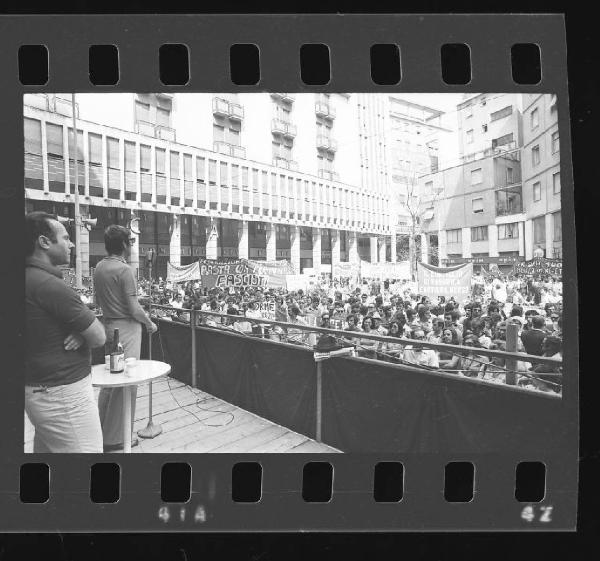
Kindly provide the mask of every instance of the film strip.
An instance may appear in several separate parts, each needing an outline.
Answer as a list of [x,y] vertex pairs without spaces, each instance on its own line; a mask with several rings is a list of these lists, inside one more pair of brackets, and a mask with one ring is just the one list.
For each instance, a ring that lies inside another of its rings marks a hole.
[[[496,402],[487,389],[466,392],[473,401],[463,400],[457,391],[427,382],[415,394],[413,425],[401,424],[407,409],[380,414],[385,405],[374,392],[343,417],[331,379],[343,385],[345,379],[326,365],[311,391],[322,392],[318,406],[298,399],[311,415],[322,406],[323,439],[310,432],[305,453],[246,452],[242,453],[192,452],[167,448],[140,454],[57,454],[24,452],[27,428],[23,429],[26,314],[24,300],[6,302],[7,315],[16,322],[8,342],[11,375],[4,378],[0,474],[3,531],[142,531],[439,530],[573,530],[576,524],[578,457],[578,360],[575,229],[573,221],[564,220],[561,229],[563,275],[563,386],[560,398],[535,397],[517,391],[501,398],[502,410],[488,411],[471,405]],[[24,171],[24,119],[34,119],[40,111],[63,116],[45,119],[44,140],[48,142],[48,123],[72,127],[73,106],[63,114],[56,105],[69,100],[53,94],[97,95],[163,92],[164,100],[190,93],[223,94],[223,107],[211,105],[210,118],[200,126],[212,127],[215,114],[232,124],[241,121],[231,94],[324,95],[316,117],[325,129],[332,118],[326,94],[398,96],[420,94],[465,94],[544,96],[557,113],[557,137],[548,136],[548,143],[560,142],[559,213],[574,215],[564,21],[561,16],[522,15],[238,16],[13,16],[0,18],[2,45],[0,59],[4,74],[2,125],[13,140],[4,144],[2,199],[14,217],[17,232],[28,200],[48,200],[55,204],[70,204],[71,192],[31,186]],[[9,247],[3,278],[7,293],[23,294],[22,246]],[[212,403],[209,391],[200,396],[192,378],[183,391],[201,409],[217,409],[217,423],[225,425],[227,414]],[[140,135],[176,144],[167,122],[155,121],[151,132],[128,130],[120,146]],[[364,423],[372,428],[362,444],[343,449],[339,442],[357,442],[354,434],[335,440],[333,426],[347,422],[351,432]],[[127,155],[119,153],[122,198],[105,206],[131,210],[138,201],[127,199]],[[372,450],[368,435],[387,431],[396,421],[402,429],[380,450]],[[219,138],[207,151],[216,154],[226,145],[232,165],[249,158],[236,153],[232,137]],[[365,362],[346,357],[330,359],[331,365],[358,364],[354,380],[365,376]],[[360,230],[366,235],[388,235],[390,222],[375,223]],[[201,217],[232,216],[231,209],[211,208],[207,199]],[[285,173],[304,181],[285,156],[286,140],[276,158],[286,161]],[[517,213],[525,224],[524,235],[537,236],[526,208]],[[322,167],[317,184],[339,182],[331,168]],[[182,155],[181,174],[182,200],[172,207],[186,207],[185,162]],[[24,104],[24,95],[39,95],[46,105],[32,109]],[[212,229],[207,228],[205,255],[190,250],[190,256],[208,257]],[[108,168],[100,185],[106,198],[112,177]],[[110,168],[111,148],[107,143],[99,162]],[[535,172],[528,171],[534,204],[537,200]],[[372,111],[374,121],[380,106],[367,102],[358,111]],[[132,94],[122,109],[133,116],[135,109]],[[283,130],[281,139],[303,134],[299,122],[298,131]],[[272,223],[298,224],[298,218],[280,217]],[[172,347],[166,354],[174,370],[178,359]],[[340,149],[353,131],[341,129]],[[93,154],[84,150],[83,167],[89,166]],[[89,172],[83,179],[92,206]],[[518,490],[530,477],[539,483]],[[50,170],[45,149],[41,169]],[[279,160],[267,166],[281,174]],[[193,362],[193,377],[205,367]],[[408,105],[421,113],[426,103]],[[523,109],[518,119],[535,119]],[[336,151],[329,143],[319,155]],[[88,140],[94,128],[82,125]],[[240,129],[235,124],[228,127],[234,137]],[[501,215],[494,225],[510,224]],[[192,340],[202,342],[203,327]],[[513,138],[518,148],[523,148],[523,138]],[[422,117],[406,114],[411,123]],[[245,120],[259,118],[246,112]]]

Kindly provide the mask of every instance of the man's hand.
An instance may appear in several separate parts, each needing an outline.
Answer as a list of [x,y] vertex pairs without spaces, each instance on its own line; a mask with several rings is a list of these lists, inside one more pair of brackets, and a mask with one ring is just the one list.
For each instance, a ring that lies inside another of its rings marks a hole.
[[149,323],[151,324],[147,325],[147,330],[149,334],[151,334],[155,333],[158,329],[157,325],[155,323],[151,322]]
[[77,350],[85,343],[85,339],[81,335],[72,333],[67,336],[64,341],[64,349],[67,351]]

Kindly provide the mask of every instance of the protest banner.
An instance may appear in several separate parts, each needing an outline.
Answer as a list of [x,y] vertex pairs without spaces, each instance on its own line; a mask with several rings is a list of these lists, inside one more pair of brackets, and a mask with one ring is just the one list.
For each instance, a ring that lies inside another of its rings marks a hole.
[[259,309],[262,319],[276,320],[276,309],[275,302],[271,301],[264,301],[259,303]]
[[242,259],[229,261],[207,260],[199,260],[198,263],[200,279],[203,287],[210,288],[237,288],[246,287],[279,287],[286,288],[286,272],[291,270],[288,262],[261,262]]
[[301,290],[306,291],[309,283],[309,278],[305,275],[286,275],[286,287],[288,291],[296,291]]
[[562,278],[562,259],[551,259],[538,257],[528,261],[515,263],[512,271],[510,274],[517,275],[536,276],[534,275],[555,276]]
[[332,276],[338,278],[358,278],[360,270],[360,266],[358,263],[346,262],[338,262],[332,265]]
[[408,261],[392,263],[371,263],[361,260],[360,265],[360,273],[362,278],[372,278],[396,280],[408,280],[411,278],[410,269],[410,265]]
[[453,267],[437,267],[421,263],[418,263],[418,290],[420,294],[432,297],[444,296],[448,298],[453,296],[457,299],[462,299],[468,296],[471,292],[471,284],[473,265],[470,263]]
[[180,282],[186,282],[192,280],[200,280],[199,264],[196,262],[183,266],[174,265],[169,261],[167,264],[167,280],[175,283]]

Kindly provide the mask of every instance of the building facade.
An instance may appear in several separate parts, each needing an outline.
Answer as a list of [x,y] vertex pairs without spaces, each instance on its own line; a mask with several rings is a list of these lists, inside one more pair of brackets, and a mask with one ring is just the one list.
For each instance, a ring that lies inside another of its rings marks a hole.
[[78,94],[77,99],[77,149],[73,145],[71,96],[44,94],[24,95],[25,170],[26,210],[44,210],[72,218],[74,214],[74,155],[77,159],[81,214],[99,220],[96,228],[80,231],[84,276],[104,256],[103,231],[108,224],[128,225],[133,218],[138,218],[141,232],[131,261],[142,277],[149,275],[145,255],[151,247],[157,254],[153,276],[166,276],[167,262],[185,264],[201,258],[289,259],[299,271],[311,267],[327,273],[334,262],[359,260],[359,247],[363,257],[375,262],[387,257],[378,247],[390,245],[393,224],[388,181],[374,179],[385,166],[385,148],[373,150],[372,139],[382,131],[376,117],[381,96],[373,94],[348,95],[328,94],[117,94]]
[[[433,242],[437,245],[441,265],[453,265],[470,261],[477,266],[495,264],[502,270],[510,270],[516,260],[532,260],[534,250],[541,246],[546,257],[561,257],[560,168],[556,106],[551,95],[519,95],[488,94],[469,98],[457,107],[458,128],[456,136],[460,152],[459,162],[436,173],[423,174],[419,181],[423,190],[422,209],[422,249]],[[423,250],[423,259],[427,260],[427,252]]]

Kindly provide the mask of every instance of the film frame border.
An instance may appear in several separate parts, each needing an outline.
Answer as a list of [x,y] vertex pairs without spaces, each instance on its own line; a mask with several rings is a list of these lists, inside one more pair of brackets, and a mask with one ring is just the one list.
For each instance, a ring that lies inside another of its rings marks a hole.
[[[226,92],[277,91],[304,92],[479,92],[557,93],[561,143],[562,213],[574,216],[573,175],[571,161],[564,19],[561,15],[380,15],[276,15],[48,16],[8,16],[0,18],[4,48],[0,53],[1,67],[16,78],[0,90],[3,107],[15,108],[1,115],[5,129],[15,131],[14,142],[6,144],[2,159],[6,184],[0,192],[6,208],[18,220],[24,207],[23,177],[22,94],[32,92],[79,92],[186,91]],[[2,530],[127,531],[332,530],[336,531],[387,530],[567,530],[575,528],[577,499],[578,383],[575,375],[564,391],[563,402],[572,422],[567,428],[569,447],[528,458],[524,452],[459,456],[405,454],[281,455],[261,454],[137,455],[116,460],[122,467],[120,502],[96,505],[89,498],[89,469],[94,463],[107,461],[106,455],[24,455],[22,445],[23,393],[18,378],[7,380],[8,405],[0,414],[10,437],[1,440],[0,504],[12,515],[4,520]],[[160,507],[160,467],[167,461],[187,461],[192,467],[192,497],[187,507],[204,506],[208,515],[202,524],[193,524],[188,512],[187,522],[163,522],[157,517]],[[553,502],[554,516],[550,524],[525,523],[520,515],[524,505],[514,500],[514,471],[519,460],[543,461],[547,465],[546,503]],[[565,317],[565,348],[577,349],[577,302],[575,228],[573,221],[564,223],[564,303],[569,312]],[[255,504],[232,503],[230,495],[231,468],[237,461],[259,461],[263,468],[262,501]],[[443,467],[449,460],[475,463],[475,501],[463,504],[446,503],[443,496]],[[302,465],[310,461],[329,461],[334,467],[333,497],[329,503],[307,504],[301,498]],[[372,479],[375,464],[382,460],[403,462],[405,470],[405,494],[400,503],[376,503],[373,499]],[[43,504],[24,504],[19,501],[19,466],[32,461],[47,462],[51,471],[50,502]],[[329,45],[332,77],[326,86],[305,86],[300,79],[299,47],[310,42]],[[375,43],[399,44],[403,77],[397,86],[382,86],[371,81],[369,49]],[[49,52],[49,80],[44,86],[22,86],[18,79],[17,49],[23,44],[45,44]],[[116,86],[92,86],[88,76],[88,47],[99,44],[113,44],[119,48],[120,77]],[[158,75],[158,49],[169,42],[188,45],[190,78],[186,86],[164,86]],[[235,86],[229,75],[229,47],[242,42],[260,46],[260,82],[254,86]],[[537,43],[541,49],[542,79],[536,86],[514,84],[511,76],[510,47],[517,43]],[[467,85],[448,85],[441,80],[440,49],[444,43],[463,43],[470,46],[472,77]],[[17,370],[22,350],[23,321],[7,342],[16,352],[10,364]],[[14,268],[4,271],[9,289],[22,292],[22,278]],[[23,302],[14,301],[7,305],[9,318],[24,318]],[[564,356],[566,372],[577,372],[577,351]],[[16,246],[9,262],[18,263],[22,249]]]

